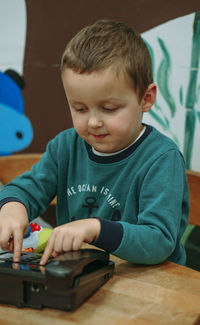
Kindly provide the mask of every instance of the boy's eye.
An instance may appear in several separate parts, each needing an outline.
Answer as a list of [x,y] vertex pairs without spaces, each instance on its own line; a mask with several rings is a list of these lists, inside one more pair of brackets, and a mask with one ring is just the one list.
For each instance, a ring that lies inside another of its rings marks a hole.
[[104,107],[103,106],[103,110],[110,112],[112,112],[116,110],[116,108]]
[[83,107],[79,107],[81,108],[75,108],[73,109],[77,112],[85,112],[87,109]]

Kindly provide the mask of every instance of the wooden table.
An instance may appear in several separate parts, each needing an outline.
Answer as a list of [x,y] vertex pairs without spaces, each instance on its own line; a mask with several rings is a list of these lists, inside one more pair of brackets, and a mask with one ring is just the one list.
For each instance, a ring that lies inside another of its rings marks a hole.
[[183,325],[200,324],[200,272],[168,262],[155,266],[141,266],[130,264],[111,255],[111,258],[116,264],[114,276],[81,306],[76,311],[68,312],[46,308],[41,310],[26,308],[18,309],[17,307],[5,305],[0,305],[0,325],[8,324],[17,325],[19,324],[28,325],[36,324],[47,325],[81,324],[86,325],[130,325],[134,324],[143,325],[174,325]]

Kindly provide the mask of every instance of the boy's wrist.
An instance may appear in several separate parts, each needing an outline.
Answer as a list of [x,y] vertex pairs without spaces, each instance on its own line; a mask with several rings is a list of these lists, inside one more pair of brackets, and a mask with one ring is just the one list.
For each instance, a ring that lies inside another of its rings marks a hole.
[[18,201],[11,201],[7,202],[0,207],[1,212],[2,210],[11,209],[20,209],[20,212],[22,209],[25,214],[26,215],[28,216],[26,208],[22,202]]
[[97,218],[90,218],[92,219],[88,219],[93,222],[94,226],[94,229],[95,235],[92,241],[96,241],[98,239],[101,229],[101,224],[99,219]]
[[123,235],[123,227],[121,223],[109,220],[99,218],[95,218],[100,222],[100,231],[99,235],[91,244],[103,249],[111,253],[115,251],[119,246],[121,242]]
[[15,197],[7,197],[7,198],[0,200],[0,209],[6,204],[12,202],[18,202],[22,204],[23,205],[22,201],[19,199]]

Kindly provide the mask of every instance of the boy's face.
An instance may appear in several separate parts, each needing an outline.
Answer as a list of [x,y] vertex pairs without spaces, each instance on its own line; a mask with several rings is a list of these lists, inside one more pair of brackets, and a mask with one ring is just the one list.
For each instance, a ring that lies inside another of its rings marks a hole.
[[111,68],[90,73],[79,74],[66,67],[62,74],[64,87],[70,108],[74,126],[78,134],[88,143],[98,151],[104,153],[112,153],[123,149],[132,144],[139,134],[142,128],[142,118],[143,112],[148,111],[156,98],[152,98],[156,91],[156,86],[152,83],[150,91],[145,94],[141,102],[139,102],[130,79],[121,74],[121,76],[117,76],[115,71]]

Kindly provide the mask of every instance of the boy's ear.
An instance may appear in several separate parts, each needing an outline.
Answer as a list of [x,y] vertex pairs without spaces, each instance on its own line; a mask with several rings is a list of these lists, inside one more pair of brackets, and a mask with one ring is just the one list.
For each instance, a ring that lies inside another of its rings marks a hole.
[[153,105],[155,101],[157,92],[157,88],[156,84],[152,83],[153,84],[150,84],[145,92],[145,93],[142,99],[142,111],[144,112],[148,112],[151,108]]

